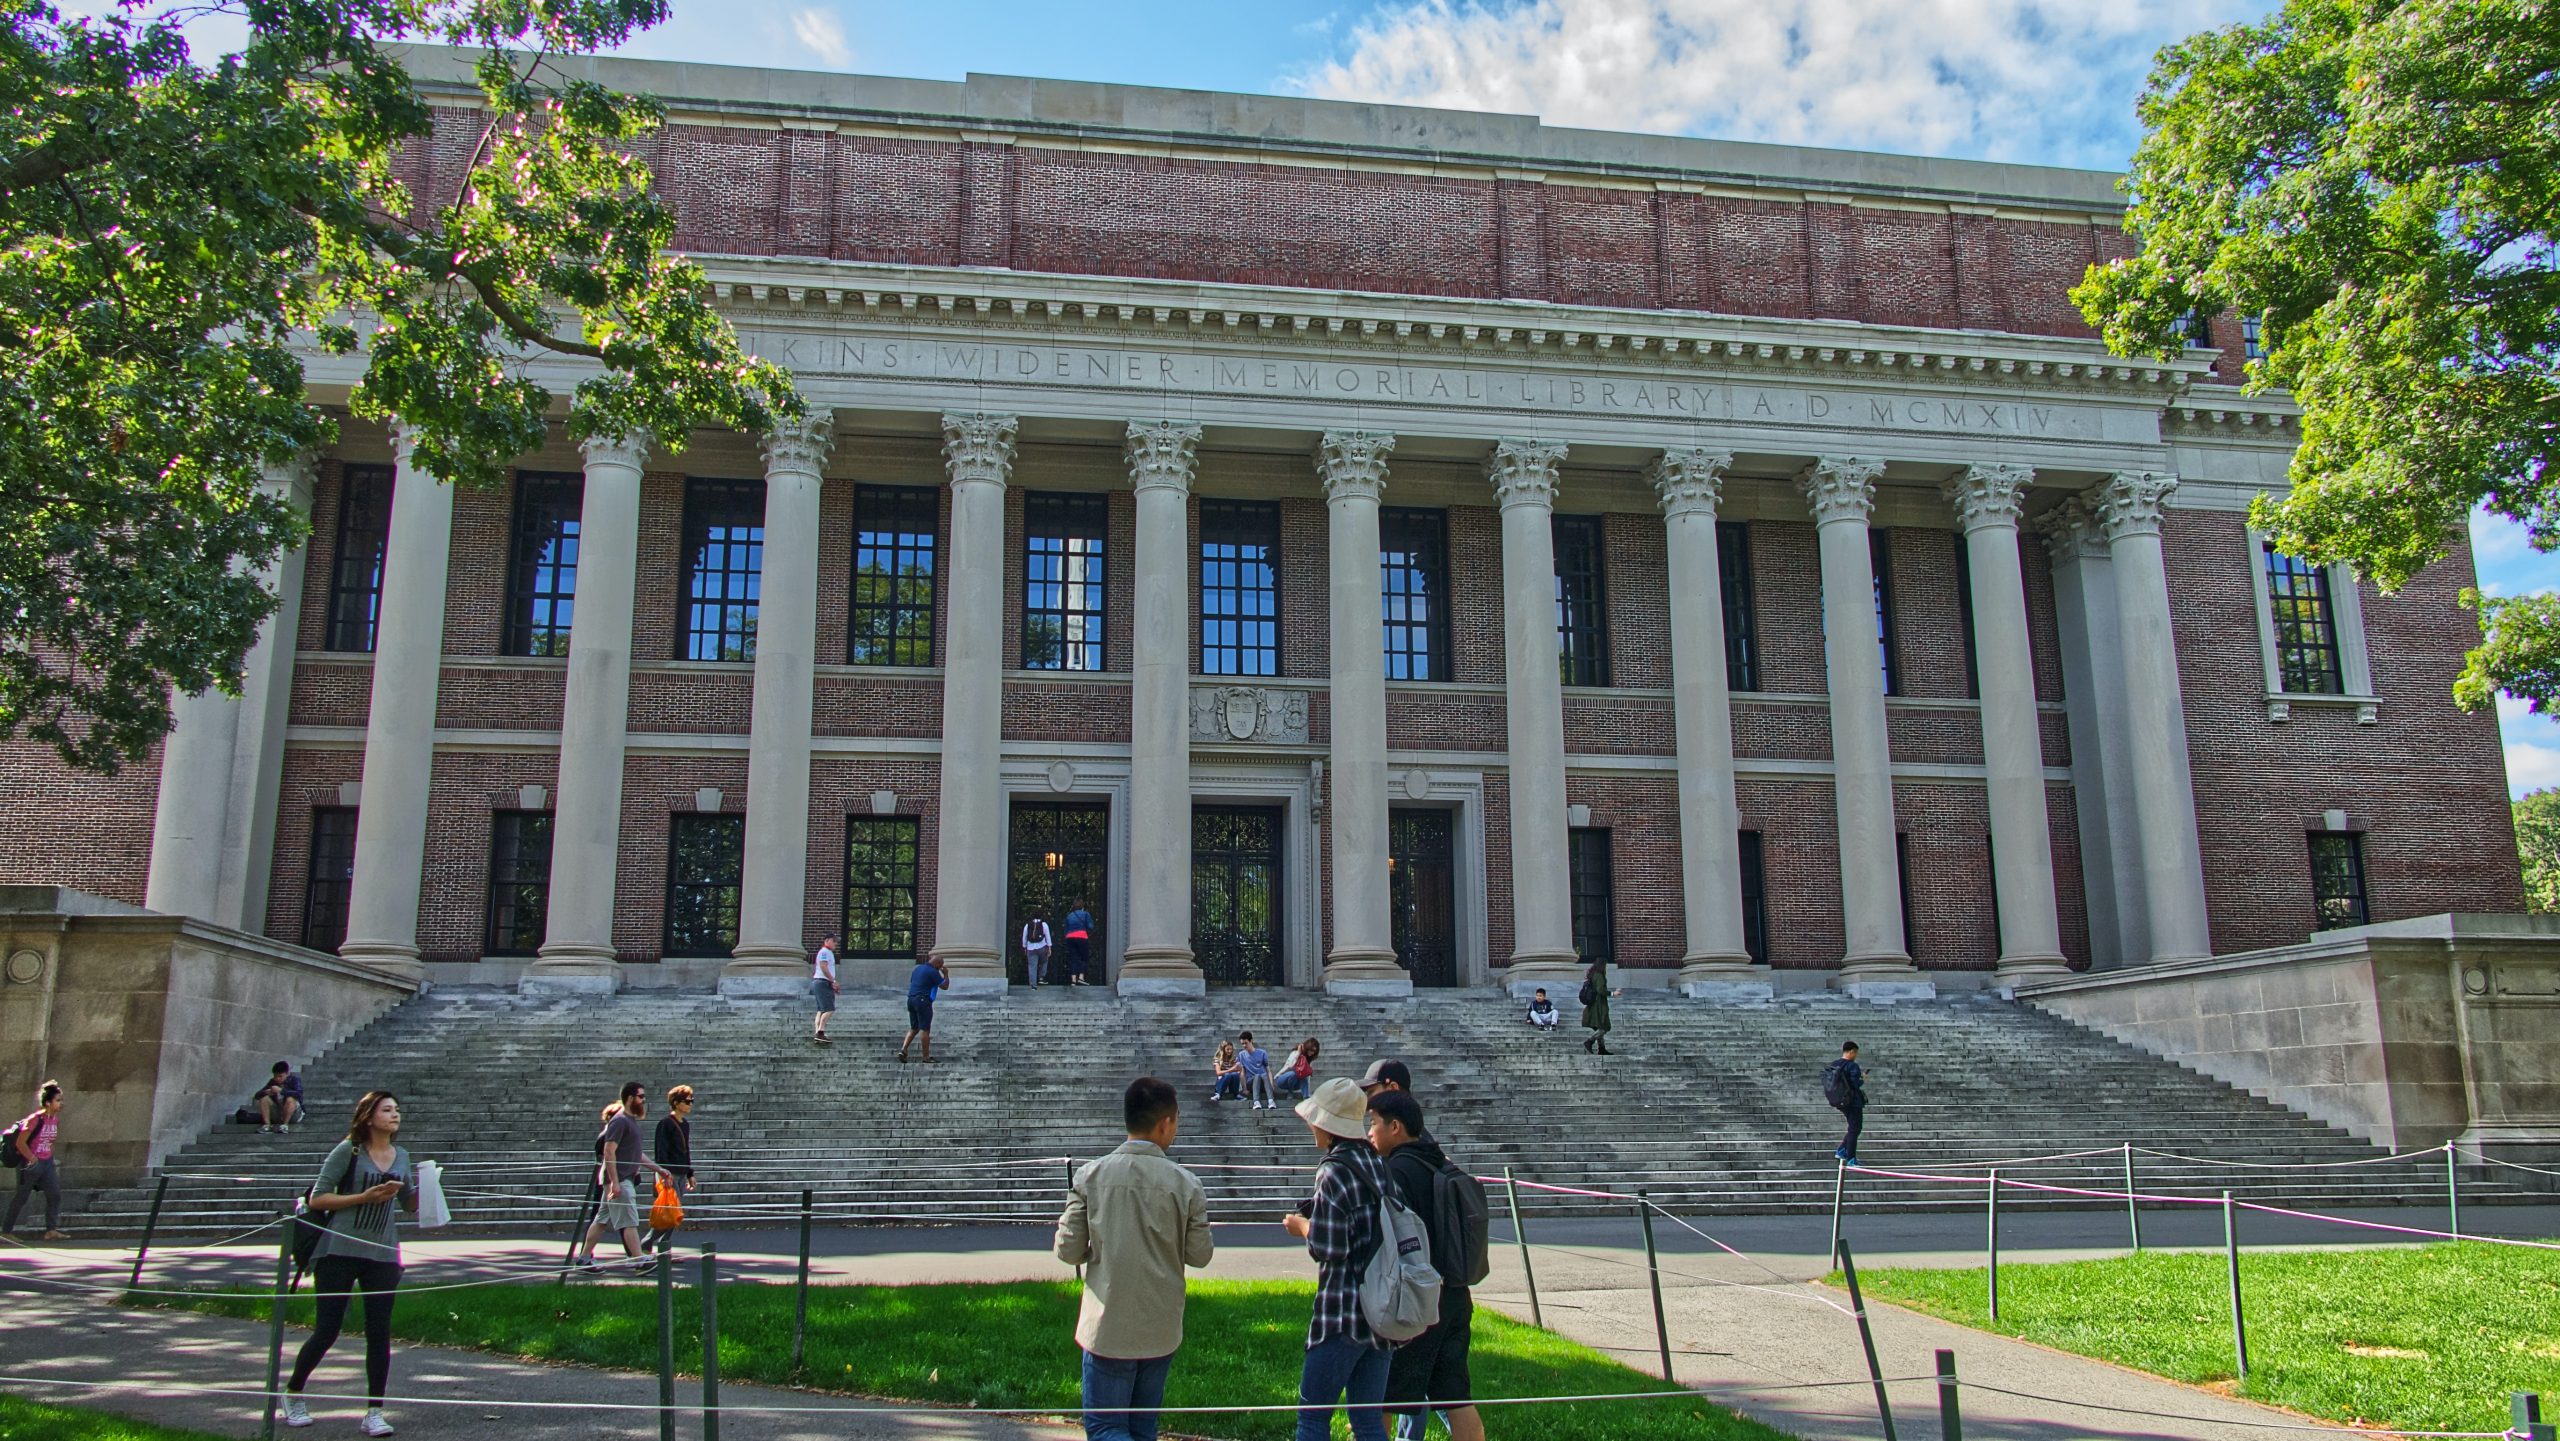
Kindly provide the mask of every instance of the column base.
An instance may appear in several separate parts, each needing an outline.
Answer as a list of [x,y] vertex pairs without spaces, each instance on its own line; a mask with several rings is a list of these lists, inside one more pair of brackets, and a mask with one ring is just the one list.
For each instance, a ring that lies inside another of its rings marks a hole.
[[1124,952],[1115,989],[1120,996],[1183,997],[1206,996],[1205,977],[1188,947],[1131,947]]
[[1548,988],[1551,998],[1576,993],[1587,970],[1587,964],[1574,953],[1533,953],[1514,951],[1504,976],[1503,987],[1515,999],[1527,1000],[1540,987]]
[[1411,996],[1414,988],[1410,974],[1397,962],[1391,949],[1338,947],[1328,955],[1322,979],[1322,987],[1328,994],[1359,997],[1399,998]]
[[413,944],[388,941],[350,940],[342,943],[337,953],[340,959],[370,968],[397,979],[417,983],[423,983],[424,973],[421,950]]
[[799,997],[808,995],[811,960],[794,946],[759,943],[735,947],[732,960],[723,968],[718,980],[718,992],[725,998],[738,999]]
[[1859,959],[1848,962],[1830,983],[1832,989],[1857,999],[1882,1002],[1934,999],[1937,993],[1936,985],[1904,956]]
[[1673,983],[1676,991],[1685,998],[1724,1004],[1766,1003],[1774,998],[1774,983],[1766,968],[1750,961],[1748,957],[1702,956],[1686,958]]
[[942,994],[947,998],[1003,998],[1010,987],[1003,958],[999,952],[973,949],[937,949],[931,955],[943,962],[951,982]]
[[2004,987],[2019,983],[2059,977],[2071,974],[2067,959],[2058,953],[2005,956],[1999,958],[1995,972],[1996,983]]
[[623,976],[611,946],[579,942],[547,943],[519,979],[518,990],[524,996],[611,995],[621,988]]

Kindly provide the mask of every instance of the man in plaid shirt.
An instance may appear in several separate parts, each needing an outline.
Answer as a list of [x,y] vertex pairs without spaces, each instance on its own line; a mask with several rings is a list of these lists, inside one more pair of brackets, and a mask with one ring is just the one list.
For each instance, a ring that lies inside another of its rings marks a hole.
[[1383,1402],[1393,1345],[1376,1337],[1362,1313],[1358,1294],[1361,1274],[1382,1240],[1379,1212],[1389,1182],[1383,1163],[1366,1138],[1366,1101],[1356,1084],[1346,1077],[1327,1080],[1294,1109],[1309,1125],[1317,1147],[1325,1152],[1312,1197],[1283,1220],[1289,1233],[1306,1241],[1319,1270],[1300,1388],[1296,1441],[1328,1441],[1336,1400],[1346,1400],[1353,1441],[1387,1441]]

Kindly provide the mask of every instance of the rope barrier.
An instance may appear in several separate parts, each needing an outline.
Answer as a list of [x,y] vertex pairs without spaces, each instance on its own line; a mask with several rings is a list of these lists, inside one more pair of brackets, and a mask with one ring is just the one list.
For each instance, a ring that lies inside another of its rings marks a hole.
[[1968,1379],[1961,1384],[1965,1391],[1986,1393],[2104,1413],[2212,1425],[2223,1425],[2265,1430],[2336,1433],[2348,1429],[2357,1435],[2374,1435],[2413,1438],[2439,1438],[2443,1441],[2501,1441],[2514,1435],[2511,1431],[2487,1432],[2404,1430],[2359,1423],[2304,1424],[2201,1416],[2128,1408],[2008,1389]]
[[[2187,1155],[2137,1146],[2132,1148],[2138,1154],[2196,1164],[2227,1168],[2288,1171],[2361,1167],[2403,1161],[2440,1158],[2444,1153],[2444,1147],[2440,1145],[2423,1149],[2340,1161],[2290,1163],[2233,1161]],[[2106,1154],[2117,1154],[2113,1149]]]

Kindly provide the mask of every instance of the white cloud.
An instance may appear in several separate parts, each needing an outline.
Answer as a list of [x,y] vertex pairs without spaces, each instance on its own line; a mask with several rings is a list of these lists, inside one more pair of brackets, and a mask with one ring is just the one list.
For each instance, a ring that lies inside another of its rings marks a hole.
[[2121,165],[2134,135],[2132,103],[2158,46],[2190,32],[2265,12],[2265,0],[1784,0],[1396,0],[1353,32],[1341,58],[1297,79],[1298,87],[1319,96],[1540,115],[1549,124],[2070,164]]
[[832,68],[845,69],[852,63],[853,53],[841,24],[830,11],[803,7],[789,16],[793,34],[801,44]]
[[2560,747],[2511,740],[2505,746],[2505,762],[2512,796],[2519,797],[2534,791],[2560,786]]

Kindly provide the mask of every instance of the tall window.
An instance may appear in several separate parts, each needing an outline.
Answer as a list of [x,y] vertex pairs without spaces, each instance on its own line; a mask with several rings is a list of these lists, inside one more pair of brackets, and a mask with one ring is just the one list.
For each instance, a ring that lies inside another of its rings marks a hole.
[[2362,835],[2350,832],[2312,833],[2308,838],[2315,907],[2315,930],[2362,925],[2368,922]]
[[762,481],[689,478],[686,484],[683,549],[685,615],[682,630],[682,659],[743,662],[753,660],[760,590],[763,540],[764,486]]
[[1380,510],[1385,677],[1390,680],[1445,681],[1450,679],[1445,515],[1440,511],[1393,507]]
[[1890,551],[1889,533],[1882,530],[1870,530],[1871,571],[1873,579],[1875,629],[1884,695],[1891,696],[1899,694],[1894,618],[1891,594]]
[[1026,553],[1022,664],[1024,668],[1093,672],[1105,670],[1105,546],[1108,514],[1106,497],[1096,494],[1030,493],[1025,500]]
[[1201,672],[1208,675],[1272,676],[1278,674],[1277,571],[1279,511],[1275,503],[1204,499],[1200,506],[1199,608],[1201,631]]
[[508,609],[505,654],[529,656],[566,656],[571,636],[581,522],[583,477],[577,474],[523,472],[518,475],[511,535]]
[[1747,522],[1718,522],[1716,528],[1728,686],[1731,691],[1755,691],[1760,688],[1754,598]]
[[1763,832],[1743,829],[1738,836],[1745,952],[1756,963],[1767,964],[1769,957],[1767,942],[1765,857]]
[[2241,326],[2245,359],[2252,360],[2264,358],[2267,353],[2264,342],[2262,317],[2249,316],[2242,319]]
[[552,814],[540,811],[500,811],[493,814],[486,927],[484,950],[489,955],[531,955],[545,938],[552,843]]
[[394,483],[393,468],[375,465],[344,466],[331,581],[325,649],[336,651],[369,652],[375,650],[383,572]]
[[855,548],[848,659],[851,664],[930,666],[933,662],[933,635],[937,594],[937,545],[940,496],[932,487],[861,486],[855,489]]
[[1552,527],[1562,684],[1584,686],[1610,685],[1603,569],[1603,522],[1596,516],[1554,516]]
[[1570,831],[1568,855],[1571,917],[1574,946],[1583,960],[1615,960],[1615,939],[1611,831],[1605,828],[1577,828]]
[[1979,699],[1980,695],[1975,619],[1968,538],[1960,533],[1955,535],[1954,558],[1954,576],[1959,614],[1964,676],[1967,696]]
[[2212,344],[2210,318],[2196,311],[2191,310],[2181,314],[2176,321],[2176,331],[2186,347],[2207,347]]
[[357,810],[349,807],[324,807],[314,809],[305,900],[302,945],[313,950],[334,953],[346,939],[354,860]]
[[663,953],[670,957],[728,957],[738,938],[743,848],[743,817],[736,815],[679,814],[671,817]]
[[1901,920],[1905,954],[1916,959],[1919,954],[1914,923],[1912,876],[1908,833],[1896,833],[1896,858]]
[[848,956],[910,959],[917,953],[917,903],[920,822],[914,817],[857,817],[848,820],[844,927],[842,937]]
[[2281,689],[2294,693],[2338,694],[2343,692],[2341,660],[2328,570],[2281,552],[2270,541],[2263,546]]

